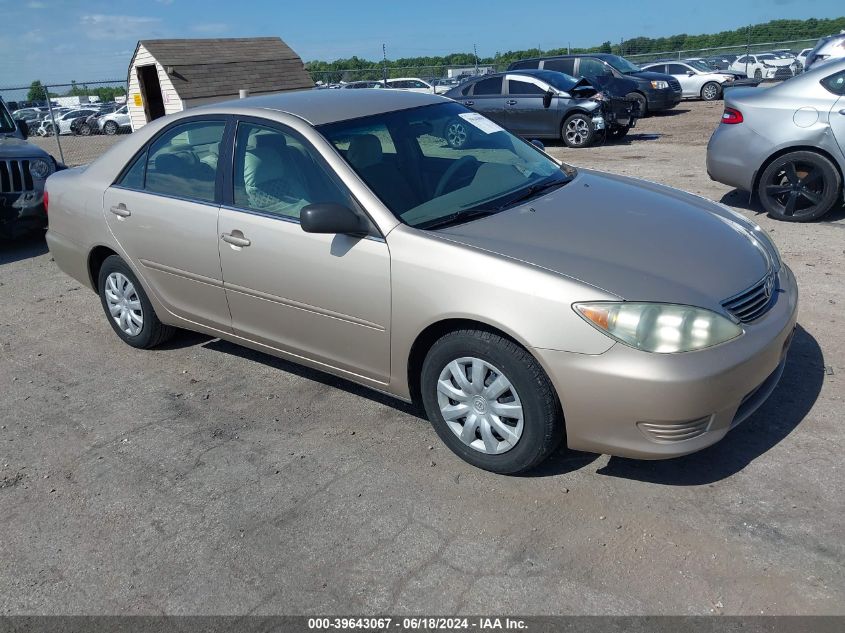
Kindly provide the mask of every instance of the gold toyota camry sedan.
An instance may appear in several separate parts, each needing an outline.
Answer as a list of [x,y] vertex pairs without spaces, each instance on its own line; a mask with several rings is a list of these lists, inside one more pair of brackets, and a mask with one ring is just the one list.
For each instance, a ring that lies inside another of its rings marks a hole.
[[[758,408],[778,383],[796,321],[797,291],[794,276],[764,232],[726,207],[661,185],[564,165],[481,115],[441,96],[382,90],[311,91],[259,97],[193,109],[149,123],[90,165],[53,174],[47,182],[50,251],[61,270],[98,292],[107,321],[121,340],[137,348],[152,348],[181,328],[198,331],[313,367],[422,405],[441,439],[465,461],[496,473],[515,473],[535,467],[563,441],[574,449],[649,459],[684,455],[715,443]],[[473,128],[472,142],[455,150],[445,137],[456,122]]]

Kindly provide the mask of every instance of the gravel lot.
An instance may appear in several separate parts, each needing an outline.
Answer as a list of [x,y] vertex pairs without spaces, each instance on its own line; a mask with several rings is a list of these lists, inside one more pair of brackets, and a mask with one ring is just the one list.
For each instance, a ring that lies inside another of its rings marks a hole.
[[[120,343],[107,324],[96,296],[57,270],[40,238],[0,247],[0,428],[0,613],[265,614],[385,613],[546,614],[845,614],[845,491],[843,481],[845,338],[840,311],[845,302],[845,210],[817,224],[793,225],[771,221],[742,196],[708,179],[704,168],[706,142],[721,113],[721,104],[683,103],[673,113],[644,120],[624,142],[586,150],[549,149],[572,163],[663,182],[732,205],[770,231],[799,280],[802,296],[800,324],[781,385],[762,409],[719,444],[693,456],[662,462],[644,462],[562,451],[531,477],[502,477],[471,468],[443,447],[428,424],[407,406],[340,380],[217,340],[185,333],[161,350],[140,352]],[[100,147],[111,139],[74,139]]]

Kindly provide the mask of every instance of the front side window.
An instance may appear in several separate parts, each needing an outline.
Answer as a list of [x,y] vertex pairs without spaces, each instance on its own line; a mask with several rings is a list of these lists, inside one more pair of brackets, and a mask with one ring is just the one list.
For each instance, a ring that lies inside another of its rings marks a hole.
[[680,64],[667,64],[666,69],[667,74],[674,75],[681,75],[685,74],[690,69]]
[[293,135],[274,128],[243,122],[238,125],[235,150],[233,199],[236,207],[271,215],[294,219],[299,219],[302,208],[313,203],[335,203],[350,207],[350,199],[318,163],[306,143]]
[[215,192],[217,161],[226,124],[221,121],[195,121],[175,126],[158,138],[150,147],[146,170],[145,190],[155,193],[210,202],[215,200]]
[[508,90],[510,95],[544,95],[546,91],[545,91],[537,85],[529,82],[511,79],[507,82],[509,86]]
[[[319,126],[318,130],[327,138],[374,193],[399,220],[411,226],[424,229],[437,228],[497,212],[537,195],[548,189],[565,185],[576,173],[568,166],[562,167],[529,144],[506,131],[481,115],[453,102],[397,111]],[[452,131],[459,125],[467,134],[457,144]]]
[[579,66],[579,74],[584,77],[599,77],[611,74],[611,72],[607,66],[602,62],[596,59],[590,58],[581,58]]

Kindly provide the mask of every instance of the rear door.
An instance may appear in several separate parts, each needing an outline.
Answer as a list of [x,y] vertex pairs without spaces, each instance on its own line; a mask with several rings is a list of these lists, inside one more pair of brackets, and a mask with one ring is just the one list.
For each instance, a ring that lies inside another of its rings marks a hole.
[[834,95],[838,95],[839,99],[834,103],[829,115],[830,125],[844,158],[845,156],[845,71],[841,71],[825,78],[820,81],[823,87]]
[[507,97],[505,101],[505,127],[512,132],[527,137],[546,137],[558,135],[557,124],[557,104],[553,101],[549,108],[545,107],[543,101],[548,89],[547,85],[530,77],[517,75],[507,75]]
[[219,183],[217,161],[227,124],[225,118],[205,117],[173,124],[153,140],[104,194],[104,213],[108,226],[148,290],[155,294],[169,311],[183,318],[224,331],[230,331],[230,317],[223,286],[218,246]]
[[473,85],[472,96],[463,101],[465,104],[475,110],[501,125],[505,125],[505,112],[504,77],[501,75],[480,80]]

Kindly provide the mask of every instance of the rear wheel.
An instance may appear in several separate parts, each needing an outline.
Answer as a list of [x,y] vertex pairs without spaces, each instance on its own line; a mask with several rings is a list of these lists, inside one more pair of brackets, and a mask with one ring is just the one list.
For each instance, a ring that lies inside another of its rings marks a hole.
[[446,334],[431,347],[423,363],[420,383],[423,403],[427,414],[440,438],[457,455],[474,466],[497,473],[514,474],[527,470],[539,464],[558,446],[564,435],[563,417],[556,394],[548,378],[533,356],[515,342],[491,332],[480,330],[461,330]]
[[805,222],[818,219],[830,211],[839,199],[839,193],[842,185],[840,174],[832,163],[822,155],[806,151],[797,151],[780,156],[769,164],[761,175],[758,187],[758,193],[761,203],[771,217],[781,220],[795,222]]
[[176,331],[173,327],[163,324],[158,318],[142,286],[128,265],[118,255],[111,255],[103,261],[98,277],[98,288],[102,305],[109,323],[117,335],[127,344],[137,348],[148,349],[156,346],[171,338]]
[[580,148],[587,147],[593,143],[595,134],[595,130],[593,125],[591,116],[581,113],[576,113],[567,118],[562,125],[561,136],[563,142],[567,147],[574,148]]
[[639,117],[643,117],[647,116],[648,112],[648,104],[645,96],[639,93],[635,92],[634,93],[630,93],[625,96],[626,99],[636,101],[639,105],[639,111],[640,109]]
[[708,82],[702,86],[700,93],[701,99],[705,101],[712,101],[718,99],[721,94],[721,86],[716,82]]

